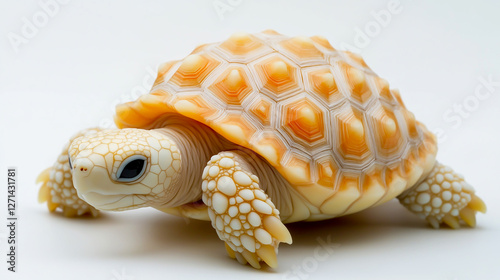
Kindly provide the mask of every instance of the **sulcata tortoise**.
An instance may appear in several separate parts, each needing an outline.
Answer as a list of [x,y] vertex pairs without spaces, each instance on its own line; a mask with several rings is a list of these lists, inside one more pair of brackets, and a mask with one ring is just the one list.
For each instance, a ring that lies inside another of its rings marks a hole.
[[381,204],[397,197],[405,207],[437,228],[443,223],[458,229],[460,221],[474,227],[476,211],[485,212],[486,206],[462,176],[436,161],[437,145],[435,136],[407,110],[398,91],[390,88],[387,81],[377,76],[357,54],[334,49],[324,37],[288,37],[271,30],[256,34],[236,33],[224,42],[200,45],[185,59],[163,63],[150,93],[133,102],[118,105],[115,120],[118,129],[102,130],[97,128],[81,131],[67,143],[55,164],[40,175],[38,181],[43,183],[39,193],[40,202],[46,202],[50,211],[61,209],[65,216],[97,215],[99,211],[121,211],[144,207],[153,207],[164,212],[190,218],[210,221],[231,257],[260,269],[262,261],[273,268],[277,266],[276,254],[280,242],[293,243],[285,223],[322,220],[353,213]]

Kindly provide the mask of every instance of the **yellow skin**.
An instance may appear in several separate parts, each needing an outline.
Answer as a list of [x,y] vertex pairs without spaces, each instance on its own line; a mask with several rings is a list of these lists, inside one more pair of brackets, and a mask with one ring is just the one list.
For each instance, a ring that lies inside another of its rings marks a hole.
[[39,203],[47,202],[48,209],[52,212],[56,211],[56,209],[60,209],[65,216],[70,217],[80,216],[89,213],[94,217],[98,215],[99,211],[78,197],[76,190],[73,186],[72,174],[70,168],[68,150],[70,145],[73,140],[81,136],[94,134],[101,129],[88,129],[79,132],[71,138],[64,146],[60,155],[52,167],[45,170],[38,176],[37,183],[43,183],[39,191]]
[[[273,186],[283,189],[290,187],[285,180],[278,178],[266,161],[241,148],[237,149],[228,142],[224,142],[214,134],[206,134],[205,139],[195,134],[191,140],[199,140],[200,146],[194,141],[182,141],[182,137],[169,128],[150,130],[133,129],[111,130],[88,129],[79,133],[66,145],[54,166],[41,174],[38,180],[43,183],[39,196],[42,203],[46,201],[50,212],[59,208],[68,217],[79,216],[89,213],[97,217],[98,210],[120,211],[144,207],[154,207],[164,212],[210,220],[220,239],[224,241],[229,256],[244,264],[248,263],[255,268],[261,268],[261,261],[272,267],[277,267],[276,253],[280,242],[291,243],[293,239],[281,219],[279,210],[260,185]],[[437,228],[441,222],[453,228],[459,228],[459,217],[470,226],[475,226],[475,212],[486,210],[484,203],[474,193],[473,189],[460,176],[437,162],[435,167],[424,181],[398,196],[402,204]],[[144,167],[137,174],[136,178],[120,179],[120,174],[133,159],[144,160]],[[178,194],[181,189],[188,187],[185,178],[196,171],[201,173],[192,180],[193,188],[181,198]],[[202,161],[190,163],[186,161],[183,169],[181,153],[178,145],[193,155],[190,159]],[[207,207],[201,207],[195,203],[201,199]],[[208,162],[202,170],[202,162]],[[225,148],[232,151],[223,152]]]
[[[73,141],[69,150],[70,161],[73,167],[73,182],[78,188],[78,196],[101,210],[110,210],[119,211],[154,205],[161,202],[171,183],[176,180],[180,167],[180,154],[170,139],[157,132],[131,129],[115,130],[103,132],[87,137],[80,137]],[[124,167],[130,159],[143,159],[147,161],[145,169],[139,177],[131,181],[119,179],[119,169]]]
[[[165,136],[157,132],[132,129],[111,130],[94,133],[80,133],[81,137],[74,139],[68,149],[65,157],[64,152],[54,167],[53,180],[47,180],[40,192],[40,200],[48,200],[49,209],[53,210],[59,206],[67,216],[81,215],[87,212],[97,215],[96,209],[118,211],[162,204],[162,198],[168,191],[168,187],[177,177],[180,167],[180,155],[174,144]],[[126,160],[135,158],[144,158],[148,162],[141,176],[130,183],[117,178],[119,169],[122,165],[126,165]],[[66,182],[61,185],[55,179],[58,173],[63,173],[65,177],[72,177],[72,183]],[[74,193],[73,185],[78,186],[77,191],[78,199],[74,196],[69,200],[63,198],[65,189],[71,193]],[[75,212],[66,210],[75,200],[81,207]],[[64,189],[60,194],[56,192],[50,193],[49,189]],[[95,128],[89,132],[96,132]]]
[[[190,192],[187,199],[180,198],[178,194],[181,188],[186,188],[186,179],[181,182],[180,178],[187,178],[181,171],[181,155],[176,142],[172,139],[175,133],[166,129],[152,130],[130,129],[97,131],[99,129],[91,129],[78,133],[65,148],[53,168],[43,172],[38,179],[43,183],[39,196],[41,202],[47,202],[50,212],[60,208],[65,215],[71,217],[90,213],[96,217],[98,210],[111,211],[121,211],[150,206],[168,213],[183,215],[183,211],[188,210],[190,217],[201,219],[210,219],[220,238],[225,241],[228,254],[243,264],[249,263],[259,269],[261,260],[273,267],[277,266],[276,252],[280,242],[292,243],[291,235],[280,219],[280,212],[268,196],[259,186],[259,179],[248,170],[254,169],[259,174],[272,172],[267,163],[244,149],[218,153],[210,158],[208,153],[235,146],[218,138],[214,134],[208,135],[206,140],[210,145],[197,145],[192,141],[180,141],[184,151],[190,151],[194,157],[208,163],[204,169],[199,169],[200,174],[193,182],[196,188]],[[132,178],[123,179],[121,175],[132,160],[144,160],[144,167]],[[264,182],[268,185],[276,184],[288,187],[286,182],[271,178]],[[197,166],[196,162],[185,166],[185,174],[192,174],[187,166]],[[200,199],[207,205],[202,207],[196,205]],[[222,220],[226,220],[230,226],[222,226]],[[200,136],[196,135],[198,141],[203,142]],[[61,184],[60,176],[66,179]],[[215,149],[204,149],[209,146]]]

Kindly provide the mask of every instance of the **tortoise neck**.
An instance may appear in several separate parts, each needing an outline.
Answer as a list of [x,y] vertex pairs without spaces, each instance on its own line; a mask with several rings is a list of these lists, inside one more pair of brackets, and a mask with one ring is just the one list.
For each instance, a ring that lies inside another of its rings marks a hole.
[[154,130],[163,134],[170,138],[176,144],[181,156],[181,166],[179,178],[175,183],[170,186],[171,190],[167,193],[167,197],[162,198],[159,202],[161,207],[175,207],[200,200],[202,195],[201,187],[203,170],[210,158],[220,152],[236,146],[224,138],[210,128],[196,121],[180,116],[171,115],[164,118],[158,123],[154,124]]

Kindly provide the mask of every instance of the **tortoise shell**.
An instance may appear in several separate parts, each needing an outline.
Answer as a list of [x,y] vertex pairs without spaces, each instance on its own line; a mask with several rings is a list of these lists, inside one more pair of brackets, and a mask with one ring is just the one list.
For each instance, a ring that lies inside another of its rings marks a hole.
[[159,72],[150,94],[141,96],[138,100],[117,106],[115,121],[119,128],[150,128],[163,114],[174,113],[199,121],[234,143],[248,148],[261,155],[285,177],[305,201],[319,212],[307,219],[320,219],[322,214],[336,216],[355,212],[392,199],[414,184],[433,167],[437,150],[435,137],[406,108],[397,90],[391,90],[387,81],[377,76],[357,54],[334,49],[324,37],[288,37],[271,30],[256,34],[235,33],[226,41],[199,46],[183,60],[168,62],[160,66]]

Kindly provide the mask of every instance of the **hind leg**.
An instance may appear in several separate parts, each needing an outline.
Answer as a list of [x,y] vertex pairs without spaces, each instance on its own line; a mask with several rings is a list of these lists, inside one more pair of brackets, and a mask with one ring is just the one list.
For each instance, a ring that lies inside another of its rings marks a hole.
[[403,193],[398,198],[405,207],[430,223],[434,228],[438,228],[443,222],[452,228],[460,228],[460,219],[473,228],[476,224],[475,215],[477,211],[484,213],[486,212],[486,207],[483,201],[474,193],[474,189],[464,180],[462,176],[454,172],[452,169],[437,162],[434,168],[424,181]]
[[89,213],[93,216],[97,216],[99,211],[79,198],[73,185],[72,177],[68,154],[68,149],[70,144],[75,138],[92,134],[101,130],[98,128],[94,128],[90,129],[84,130],[75,135],[67,142],[57,160],[52,167],[46,169],[37,177],[37,183],[43,183],[39,191],[39,202],[42,203],[47,202],[47,206],[50,212],[53,212],[59,209],[65,216],[70,217],[80,216]]

